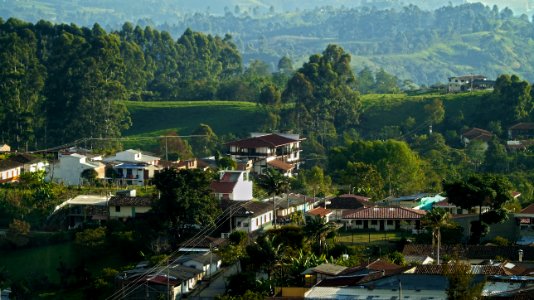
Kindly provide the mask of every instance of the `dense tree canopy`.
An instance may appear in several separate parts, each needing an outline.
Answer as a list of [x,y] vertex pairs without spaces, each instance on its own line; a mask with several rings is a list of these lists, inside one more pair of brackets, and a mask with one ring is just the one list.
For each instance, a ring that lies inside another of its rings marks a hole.
[[385,141],[355,141],[346,146],[337,147],[333,148],[329,154],[329,170],[334,172],[344,170],[346,170],[347,162],[361,162],[372,166],[377,170],[384,183],[385,194],[397,195],[406,194],[422,190],[425,183],[420,160],[405,142],[390,140]]
[[171,230],[176,230],[180,235],[188,233],[199,226],[205,226],[214,224],[216,218],[219,213],[218,205],[209,186],[213,178],[210,173],[195,169],[180,170],[172,169],[165,169],[154,176],[153,182],[159,192],[159,196],[153,205],[154,211],[160,215],[167,224]]
[[314,133],[325,138],[329,136],[336,135],[336,131],[341,131],[358,124],[360,109],[359,95],[356,89],[356,80],[350,65],[351,57],[341,47],[334,45],[329,45],[321,55],[312,55],[309,59],[293,76],[288,82],[287,87],[282,96],[284,102],[294,103],[296,108],[287,115],[288,126],[306,133]]
[[[512,201],[512,185],[505,177],[491,174],[474,174],[459,180],[444,183],[443,187],[449,202],[454,204],[464,209],[470,210],[477,207],[479,214],[479,220],[472,223],[471,230],[471,241],[477,244],[487,231],[489,225],[503,221],[507,216],[507,211],[502,207],[508,202]],[[489,211],[481,212],[484,206],[489,207]]]

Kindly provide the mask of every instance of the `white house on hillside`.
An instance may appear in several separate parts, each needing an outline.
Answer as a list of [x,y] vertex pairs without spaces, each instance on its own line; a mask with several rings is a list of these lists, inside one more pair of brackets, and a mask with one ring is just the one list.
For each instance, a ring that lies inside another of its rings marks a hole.
[[159,164],[160,158],[158,157],[148,155],[136,150],[130,149],[125,151],[119,152],[113,156],[104,158],[103,161],[111,165],[117,174],[116,182],[120,184],[127,185],[145,185],[149,179],[153,178],[156,173],[160,170]]
[[160,157],[151,156],[144,154],[140,151],[131,149],[116,153],[114,156],[107,157],[103,159],[104,162],[109,163],[143,163],[155,166],[159,164]]
[[95,170],[97,174],[97,178],[105,178],[105,165],[100,162],[90,160],[87,156],[75,153],[70,155],[64,155],[60,156],[58,161],[48,167],[46,179],[52,181],[62,183],[69,185],[79,185],[83,183],[82,172],[89,169]]
[[225,200],[246,201],[253,199],[253,184],[249,177],[249,171],[244,171],[226,170],[219,172],[219,180],[215,181],[211,183],[211,187],[215,195],[218,200],[225,199]]

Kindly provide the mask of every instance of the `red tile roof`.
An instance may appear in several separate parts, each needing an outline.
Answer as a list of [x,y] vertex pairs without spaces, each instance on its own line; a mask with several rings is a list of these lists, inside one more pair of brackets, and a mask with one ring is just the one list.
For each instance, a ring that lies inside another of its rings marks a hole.
[[527,214],[534,214],[534,203],[532,204],[531,204],[523,209],[522,209],[520,213]]
[[[473,274],[490,275],[518,275],[501,265],[493,266],[495,265],[471,265],[471,271]],[[451,265],[419,265],[414,269],[414,274],[421,274],[436,275],[445,274],[446,269]]]
[[473,128],[466,131],[462,134],[462,136],[470,140],[477,140],[488,141],[492,138],[492,133],[486,130],[485,130],[478,128]]
[[326,209],[322,207],[318,207],[316,208],[311,210],[307,212],[308,214],[316,216],[324,217],[332,213],[332,211],[328,209]]
[[448,203],[448,199],[447,199],[437,202],[434,203],[433,206],[442,207],[446,207],[455,206],[455,205]]
[[[511,261],[518,261],[518,252],[520,249],[524,252],[523,260],[526,261],[534,260],[534,247],[526,246],[494,246],[472,245],[442,245],[441,252],[456,255],[461,258],[482,259],[494,259],[498,256]],[[402,252],[406,256],[433,256],[433,249],[432,245],[420,244],[406,244]]]
[[534,123],[530,122],[520,122],[522,123],[518,123],[508,128],[511,130],[517,129],[518,130],[529,130],[534,129]]
[[214,193],[219,193],[228,194],[232,193],[237,182],[226,181],[222,182],[218,181],[215,181],[210,184],[210,188],[212,189]]
[[271,148],[272,147],[277,147],[300,141],[274,134],[267,135],[240,140],[227,143],[228,146],[237,146],[243,148],[250,148],[267,147]]
[[419,219],[423,217],[426,213],[426,211],[417,210],[409,208],[399,207],[366,207],[354,211],[350,211],[343,215],[343,219],[408,219]]

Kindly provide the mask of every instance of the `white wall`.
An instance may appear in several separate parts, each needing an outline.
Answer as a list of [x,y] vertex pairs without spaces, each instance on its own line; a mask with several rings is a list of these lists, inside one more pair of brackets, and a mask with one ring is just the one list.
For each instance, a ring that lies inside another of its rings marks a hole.
[[99,174],[98,178],[102,178],[104,175],[105,166],[98,164],[91,164],[86,162],[86,156],[73,154],[75,155],[71,155],[61,156],[56,164],[49,166],[47,174],[47,179],[52,180],[56,182],[61,182],[67,185],[77,185],[82,184],[81,174],[84,170],[89,169],[95,169]]

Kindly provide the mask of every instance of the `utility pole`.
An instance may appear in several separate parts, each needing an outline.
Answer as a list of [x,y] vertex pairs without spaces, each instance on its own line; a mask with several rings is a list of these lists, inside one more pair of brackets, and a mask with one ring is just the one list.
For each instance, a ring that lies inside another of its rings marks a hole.
[[168,160],[168,143],[167,136],[165,136],[165,158],[167,162]]
[[169,275],[170,277],[169,273],[170,269],[169,271],[169,259],[171,258],[167,258],[167,300],[171,299],[170,298],[170,280]]

